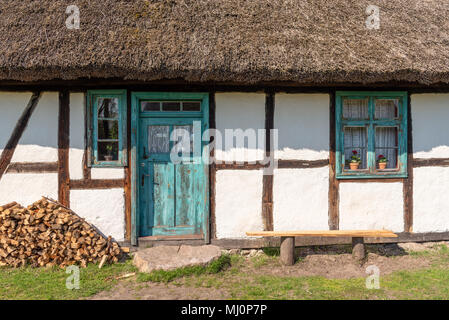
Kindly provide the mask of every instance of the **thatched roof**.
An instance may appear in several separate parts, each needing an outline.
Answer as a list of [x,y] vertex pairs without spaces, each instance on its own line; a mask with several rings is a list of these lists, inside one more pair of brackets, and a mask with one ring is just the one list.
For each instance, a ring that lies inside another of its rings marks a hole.
[[[289,81],[297,83],[365,83],[395,81],[407,81],[428,84],[440,82],[449,83],[449,0],[286,0],[67,0],[0,0],[0,80],[20,80],[31,81],[57,79],[112,78],[139,80],[181,79],[202,82],[206,81],[252,83],[270,81]],[[77,4],[81,11],[81,30],[68,30],[65,25],[67,5]],[[365,27],[366,7],[370,4],[378,5],[381,11],[380,30],[370,30]]]

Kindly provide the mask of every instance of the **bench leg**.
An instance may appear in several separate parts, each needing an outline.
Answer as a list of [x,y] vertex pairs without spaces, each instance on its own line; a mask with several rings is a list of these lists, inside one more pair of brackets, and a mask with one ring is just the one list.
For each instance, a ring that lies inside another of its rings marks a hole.
[[360,262],[364,260],[365,258],[365,253],[364,238],[362,237],[353,237],[352,240],[352,254],[354,259]]
[[280,257],[282,264],[290,266],[294,264],[295,260],[295,238],[293,237],[281,237],[280,253]]

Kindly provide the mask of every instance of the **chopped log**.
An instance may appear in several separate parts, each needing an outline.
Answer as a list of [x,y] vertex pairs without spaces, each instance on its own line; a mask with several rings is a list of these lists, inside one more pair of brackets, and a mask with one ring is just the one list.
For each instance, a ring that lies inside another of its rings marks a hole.
[[106,238],[102,233],[98,232],[96,228],[85,221],[70,209],[51,199],[43,198],[25,208],[14,202],[0,206],[0,265],[7,265],[15,267],[26,265],[38,267],[58,265],[64,267],[73,264],[77,264],[84,267],[89,263],[96,263],[102,261],[101,266],[106,262],[110,263],[117,262],[123,253],[119,245],[110,237]]

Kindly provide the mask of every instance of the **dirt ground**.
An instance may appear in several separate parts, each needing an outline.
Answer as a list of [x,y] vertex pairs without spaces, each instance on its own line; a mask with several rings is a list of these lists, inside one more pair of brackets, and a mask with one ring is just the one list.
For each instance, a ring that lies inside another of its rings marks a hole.
[[172,284],[156,283],[149,282],[136,284],[134,281],[127,281],[119,284],[109,291],[102,292],[90,298],[93,300],[219,300],[228,299],[229,295],[223,290],[219,290],[211,288],[203,288],[193,287],[177,286]]
[[[415,270],[430,267],[434,259],[433,255],[412,255],[407,251],[396,245],[369,246],[367,257],[363,264],[355,262],[350,253],[350,247],[312,248],[305,248],[297,249],[298,261],[292,266],[284,266],[280,264],[277,258],[269,257],[260,253],[256,256],[243,255],[242,261],[239,266],[239,273],[276,276],[283,277],[297,277],[320,276],[331,279],[345,279],[367,277],[366,268],[372,264],[379,268],[381,275],[386,275],[399,270]],[[94,295],[91,299],[109,300],[122,299],[126,300],[135,299],[159,299],[163,300],[192,299],[213,300],[230,298],[229,294],[225,289],[185,286],[179,283],[175,284],[155,283],[150,282],[138,283],[132,278],[121,282],[112,290]],[[429,247],[424,249],[433,250]]]

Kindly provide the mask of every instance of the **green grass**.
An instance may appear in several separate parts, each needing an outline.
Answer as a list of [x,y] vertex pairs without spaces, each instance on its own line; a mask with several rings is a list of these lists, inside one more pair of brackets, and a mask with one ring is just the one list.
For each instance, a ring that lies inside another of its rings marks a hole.
[[71,290],[66,288],[66,279],[71,275],[66,273],[66,270],[58,267],[46,268],[30,268],[32,267],[14,268],[4,267],[0,268],[0,297],[3,299],[37,299],[41,300],[56,299],[76,299],[90,296],[100,291],[107,290],[117,283],[116,277],[129,272],[134,272],[135,270],[130,261],[109,265],[105,265],[102,269],[98,269],[98,265],[91,264],[86,268],[80,268],[80,288]]
[[155,282],[164,282],[166,283],[178,278],[194,275],[198,276],[204,274],[215,274],[221,271],[230,266],[231,260],[230,255],[222,255],[221,257],[206,266],[196,266],[186,267],[168,271],[160,270],[156,270],[150,273],[139,273],[137,279],[138,282],[146,282],[150,281]]
[[[270,274],[269,269],[280,268],[276,250],[267,250],[269,254],[247,259],[239,255],[225,255],[206,267],[188,267],[170,271],[155,271],[149,274],[137,273],[137,277],[128,279],[129,283],[137,288],[148,287],[148,282],[172,283],[177,286],[196,288],[212,288],[225,291],[231,299],[393,299],[449,299],[449,250],[445,245],[436,249],[410,255],[417,259],[431,259],[432,265],[428,268],[412,271],[400,271],[380,277],[380,289],[368,290],[365,285],[365,278],[347,279],[329,279],[322,277],[297,277],[286,274],[276,275]],[[68,276],[62,268],[0,268],[0,296],[4,299],[77,299],[90,296],[101,291],[108,290],[118,283],[117,277],[125,273],[136,272],[130,261],[97,269],[97,265],[91,265],[84,269],[80,268],[80,290],[68,290],[65,285]]]

